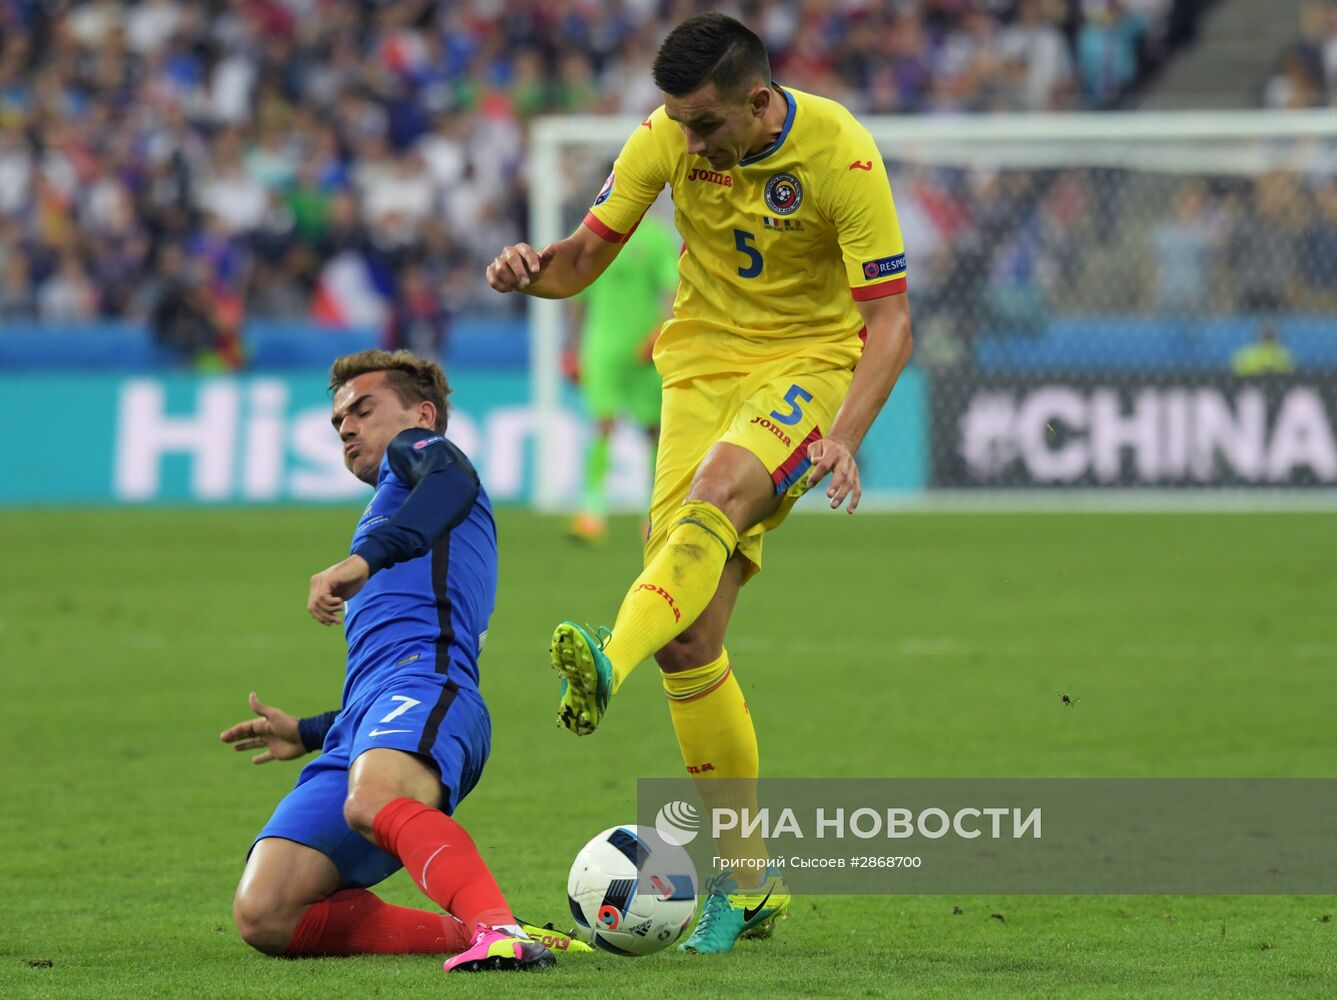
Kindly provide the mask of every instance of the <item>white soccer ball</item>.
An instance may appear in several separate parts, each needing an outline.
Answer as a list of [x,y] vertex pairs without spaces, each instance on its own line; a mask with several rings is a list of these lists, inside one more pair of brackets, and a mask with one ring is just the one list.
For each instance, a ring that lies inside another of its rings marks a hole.
[[568,880],[568,895],[572,915],[580,926],[589,930],[596,948],[623,956],[643,956],[662,950],[677,941],[691,923],[697,901],[695,868],[684,849],[662,839],[653,828],[626,825],[610,828],[593,837],[575,857]]

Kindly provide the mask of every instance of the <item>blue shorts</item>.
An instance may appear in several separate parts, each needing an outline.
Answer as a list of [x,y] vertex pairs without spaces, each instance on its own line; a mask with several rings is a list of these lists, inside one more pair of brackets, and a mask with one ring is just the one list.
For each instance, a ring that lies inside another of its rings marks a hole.
[[458,687],[441,674],[394,675],[381,686],[365,692],[341,710],[327,736],[322,753],[304,768],[293,790],[285,796],[254,842],[269,837],[288,839],[323,852],[336,864],[344,888],[372,886],[401,868],[399,860],[376,846],[346,825],[343,809],[348,792],[348,773],[353,761],[366,750],[377,748],[397,749],[430,758],[438,770],[442,786],[443,811],[450,815],[478,781],[490,750],[490,719],[480,694],[473,687]]

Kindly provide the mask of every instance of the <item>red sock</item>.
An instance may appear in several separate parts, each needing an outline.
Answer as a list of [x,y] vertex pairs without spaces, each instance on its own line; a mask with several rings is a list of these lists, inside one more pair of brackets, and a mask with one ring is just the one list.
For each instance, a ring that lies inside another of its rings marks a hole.
[[428,897],[471,929],[478,924],[495,926],[515,923],[515,919],[501,891],[466,830],[450,817],[413,799],[401,798],[384,805],[373,821],[373,831],[378,844],[401,861],[410,877]]
[[472,929],[450,915],[388,904],[363,888],[338,892],[309,908],[295,932],[286,952],[288,956],[340,956],[362,954],[457,953],[468,949]]

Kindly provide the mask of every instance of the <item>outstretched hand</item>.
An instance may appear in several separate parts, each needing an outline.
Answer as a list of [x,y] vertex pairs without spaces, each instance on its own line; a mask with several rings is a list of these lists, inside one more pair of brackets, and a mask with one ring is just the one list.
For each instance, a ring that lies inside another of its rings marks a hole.
[[358,593],[370,575],[370,566],[360,555],[352,555],[311,577],[308,601],[308,613],[322,624],[337,624],[344,609],[344,602]]
[[809,446],[808,455],[812,467],[806,483],[810,489],[821,481],[829,472],[832,477],[826,493],[832,509],[838,508],[848,495],[850,502],[846,512],[853,514],[857,508],[861,497],[861,487],[858,467],[851,449],[839,439],[827,437],[819,439]]
[[518,291],[529,286],[532,277],[539,274],[555,255],[555,247],[551,244],[539,252],[526,242],[506,246],[487,268],[485,274],[488,283],[495,291],[504,292]]
[[277,708],[260,703],[256,693],[251,692],[248,699],[250,708],[259,717],[236,724],[220,733],[220,740],[225,743],[233,744],[235,750],[240,752],[264,748],[263,752],[251,758],[254,764],[261,764],[274,760],[290,760],[303,756],[307,751],[301,742],[297,718]]

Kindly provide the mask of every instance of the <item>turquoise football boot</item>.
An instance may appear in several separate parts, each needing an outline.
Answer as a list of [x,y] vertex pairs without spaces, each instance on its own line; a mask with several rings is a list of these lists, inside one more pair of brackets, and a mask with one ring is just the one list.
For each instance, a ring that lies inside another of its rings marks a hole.
[[739,891],[730,871],[707,880],[706,887],[708,894],[697,924],[688,940],[678,946],[681,951],[700,954],[729,953],[739,938],[766,938],[772,935],[778,922],[787,918],[791,898],[788,890],[778,877],[771,876],[759,890],[745,893]]
[[562,679],[561,696],[556,723],[578,735],[588,735],[597,728],[606,710],[612,691],[612,665],[602,650],[612,633],[604,627],[592,631],[567,620],[556,627],[550,647],[550,655],[553,668]]

